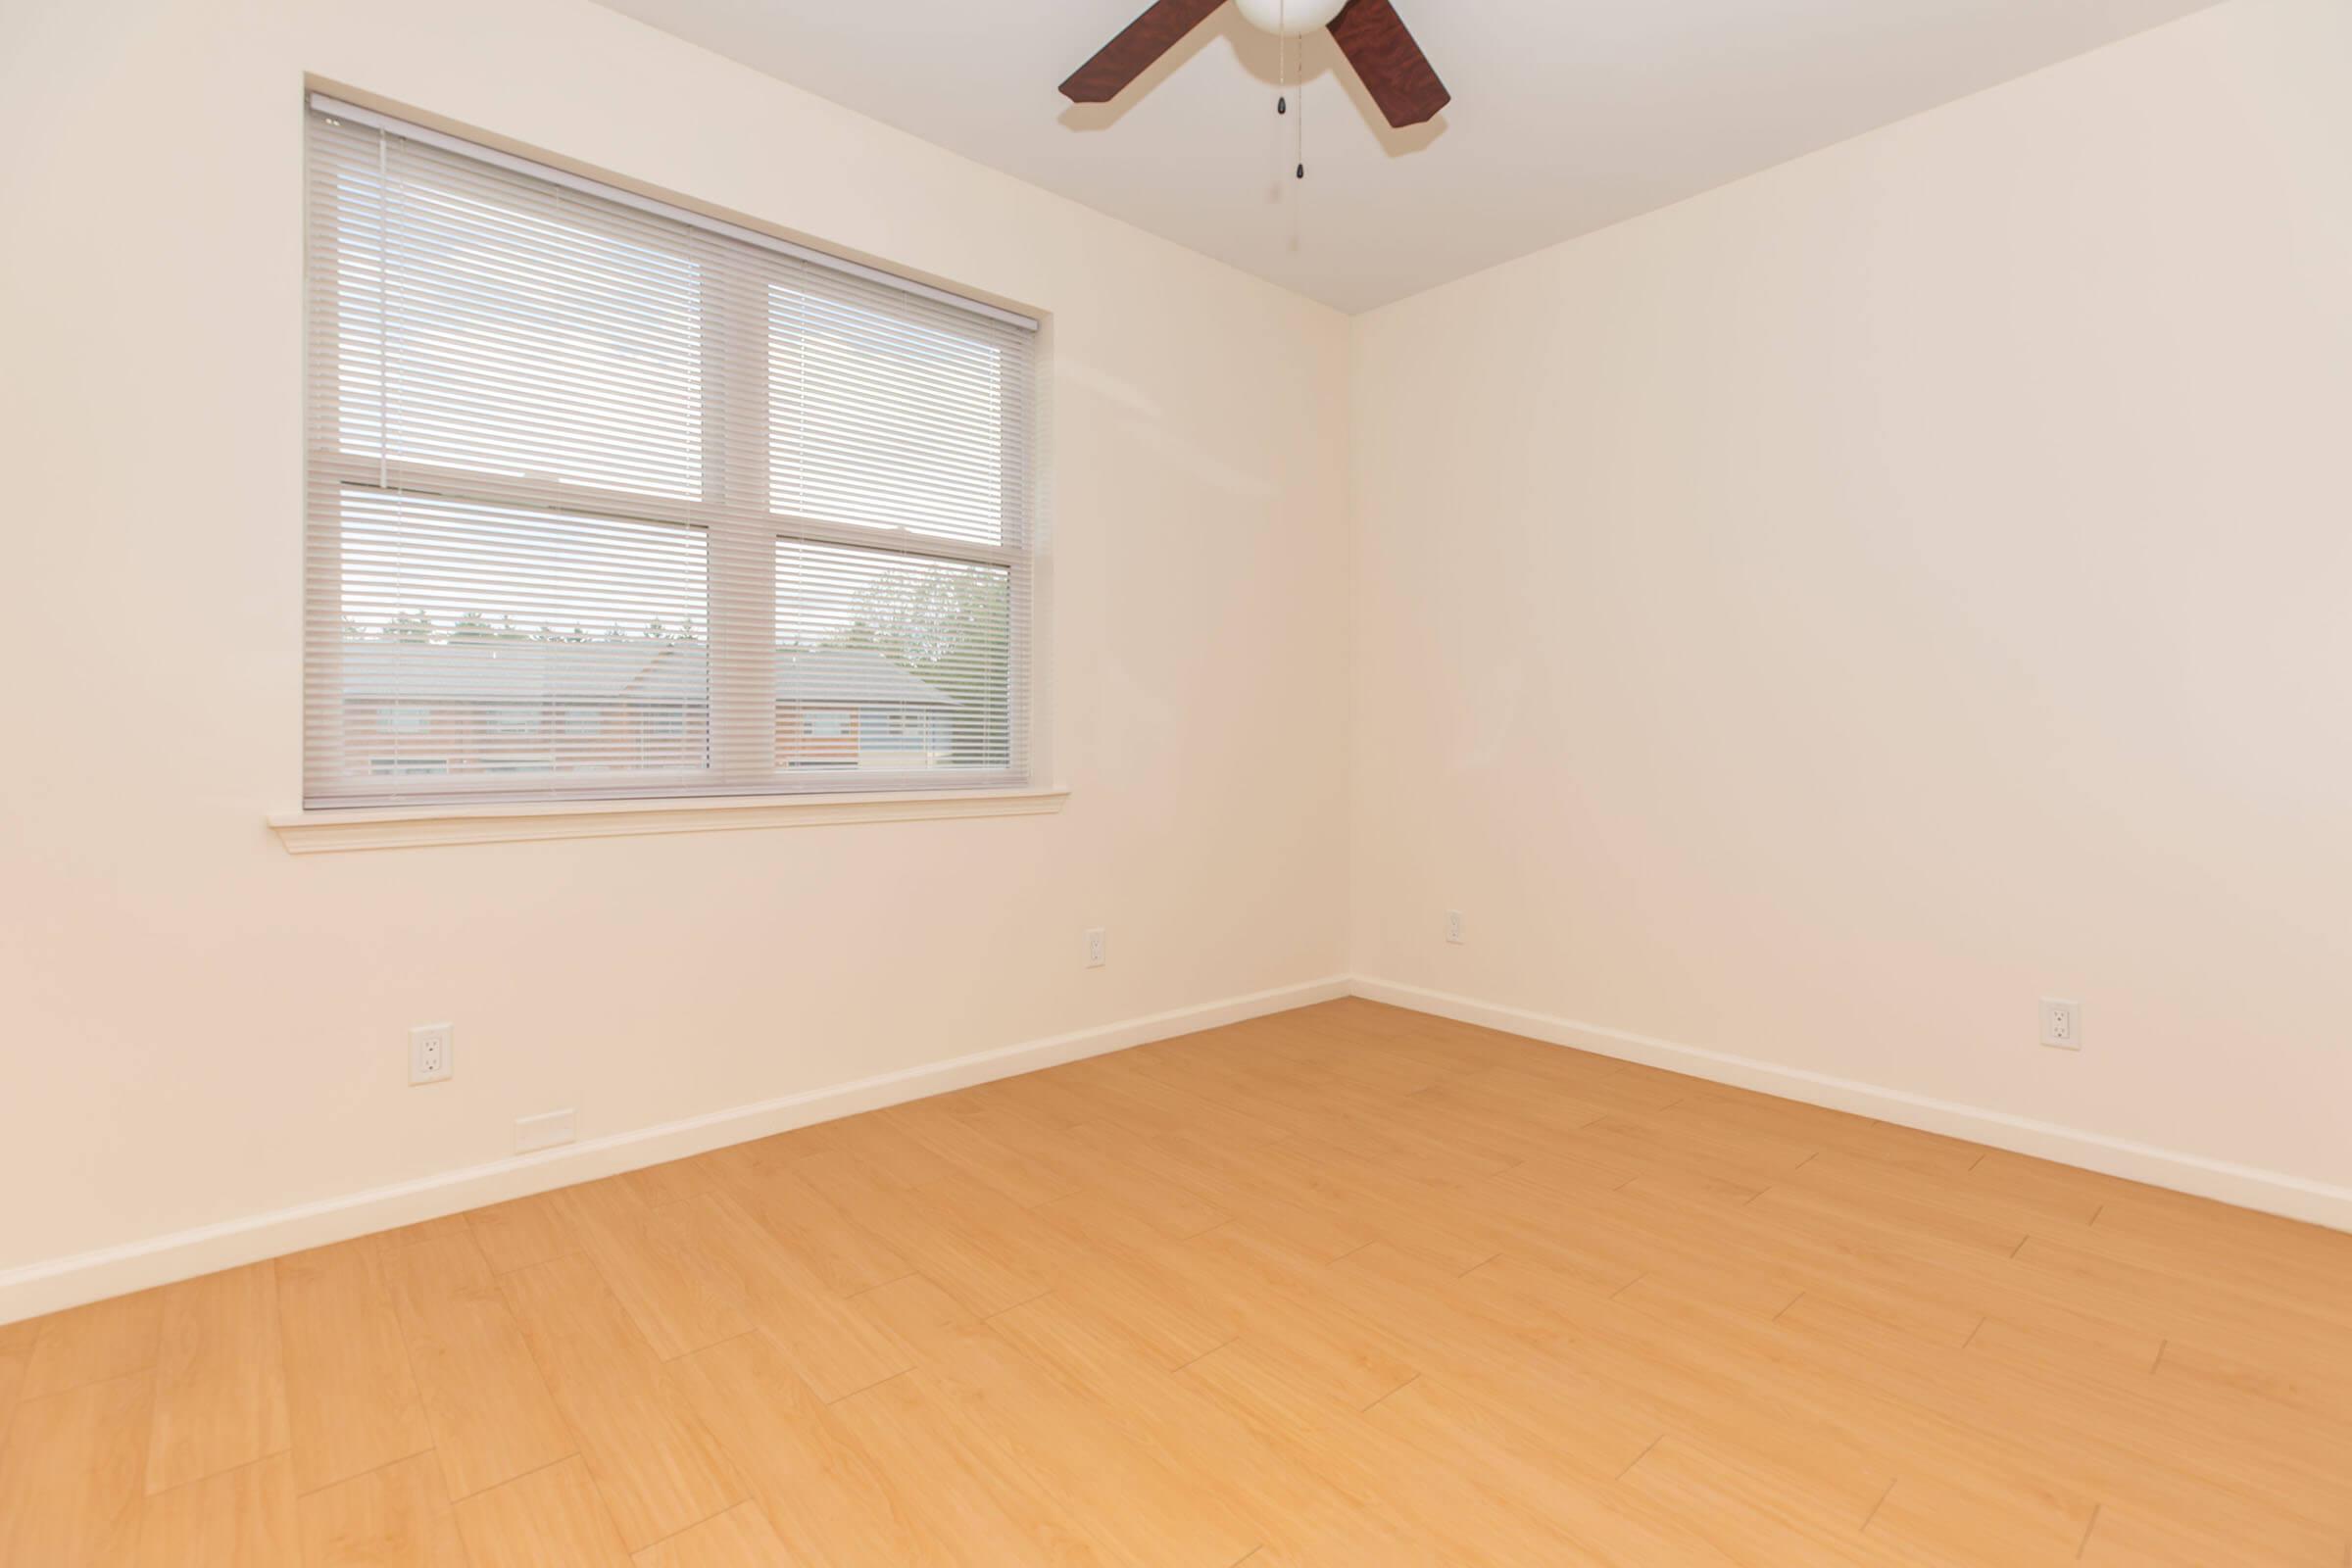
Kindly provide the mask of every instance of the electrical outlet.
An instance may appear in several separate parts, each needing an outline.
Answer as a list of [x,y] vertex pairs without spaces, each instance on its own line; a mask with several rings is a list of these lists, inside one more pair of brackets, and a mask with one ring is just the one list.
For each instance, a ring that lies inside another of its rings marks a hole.
[[414,1086],[445,1081],[454,1075],[454,1027],[447,1023],[415,1026],[410,1032],[410,1083]]
[[1447,910],[1445,917],[1445,930],[1446,940],[1451,944],[1462,944],[1466,942],[1464,919],[1462,912],[1458,910]]
[[1085,932],[1085,965],[1090,968],[1105,966],[1107,958],[1107,933],[1105,928],[1091,928]]
[[516,1119],[514,1145],[516,1153],[525,1153],[572,1143],[576,1137],[576,1110],[568,1108]]
[[2073,1051],[2082,1051],[2082,1004],[2077,1002],[2043,998],[2039,1004],[2040,1023],[2040,1044],[2045,1047]]

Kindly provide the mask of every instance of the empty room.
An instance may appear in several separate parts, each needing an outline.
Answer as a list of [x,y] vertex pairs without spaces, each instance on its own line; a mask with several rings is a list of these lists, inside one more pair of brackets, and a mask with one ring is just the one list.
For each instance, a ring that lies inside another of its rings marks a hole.
[[2352,1568],[2352,3],[2303,0],[0,0],[0,1568]]

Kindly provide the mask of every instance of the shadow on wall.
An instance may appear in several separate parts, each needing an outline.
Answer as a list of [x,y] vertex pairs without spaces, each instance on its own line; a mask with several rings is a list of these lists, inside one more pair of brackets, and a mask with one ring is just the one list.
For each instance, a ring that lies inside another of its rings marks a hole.
[[[1285,82],[1283,41],[1248,24],[1234,7],[1226,6],[1189,33],[1107,104],[1068,104],[1058,118],[1064,127],[1085,133],[1114,128],[1133,107],[1198,55],[1221,42],[1236,63],[1272,92]],[[1347,65],[1327,29],[1308,35],[1302,63],[1292,66],[1311,81],[1330,76],[1341,85],[1388,157],[1396,158],[1418,153],[1443,136],[1448,125],[1443,113],[1426,122],[1401,129],[1390,125],[1351,68]],[[1064,70],[1073,70],[1084,61],[1072,60]]]

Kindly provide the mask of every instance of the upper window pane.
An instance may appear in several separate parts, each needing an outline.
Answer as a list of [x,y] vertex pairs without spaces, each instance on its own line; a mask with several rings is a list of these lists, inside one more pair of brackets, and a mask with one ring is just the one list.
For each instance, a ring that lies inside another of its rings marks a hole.
[[382,170],[356,160],[337,167],[331,188],[339,446],[347,454],[683,499],[703,491],[701,270],[692,258],[619,217],[609,220],[557,193],[511,181],[487,184],[455,161],[403,145]]
[[779,284],[768,288],[768,429],[772,509],[779,514],[995,545],[1007,542],[1007,368],[1000,343],[848,294],[815,292]]

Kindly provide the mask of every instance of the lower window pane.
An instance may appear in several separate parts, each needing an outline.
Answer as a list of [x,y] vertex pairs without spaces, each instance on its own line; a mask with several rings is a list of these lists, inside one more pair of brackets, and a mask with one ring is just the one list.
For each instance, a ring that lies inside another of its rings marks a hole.
[[549,513],[345,486],[338,494],[339,525],[332,543],[337,621],[312,627],[312,734],[331,742],[311,757],[314,796],[469,792],[533,794],[709,772],[708,538],[696,527]]
[[948,771],[1004,772],[1014,769],[1012,573],[1004,566],[785,539],[776,548],[776,643],[775,763],[786,774],[825,770],[882,774]]

